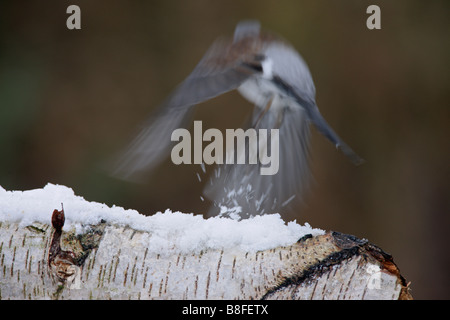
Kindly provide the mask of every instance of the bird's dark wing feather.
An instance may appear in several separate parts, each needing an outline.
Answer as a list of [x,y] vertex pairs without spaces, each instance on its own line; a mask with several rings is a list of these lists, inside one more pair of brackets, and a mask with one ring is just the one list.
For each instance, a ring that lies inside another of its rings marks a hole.
[[274,81],[280,88],[293,98],[304,108],[307,115],[309,121],[313,123],[318,131],[323,135],[339,149],[345,155],[356,165],[362,164],[365,161],[351,149],[336,133],[330,126],[323,117],[320,112],[314,100],[312,99],[305,98],[295,90],[295,88],[284,81],[279,77],[275,75]]

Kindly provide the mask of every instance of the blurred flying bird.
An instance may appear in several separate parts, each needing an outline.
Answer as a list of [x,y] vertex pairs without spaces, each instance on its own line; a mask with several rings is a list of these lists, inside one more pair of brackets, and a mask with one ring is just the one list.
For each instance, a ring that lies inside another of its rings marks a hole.
[[260,25],[257,21],[243,21],[236,26],[233,39],[219,39],[210,48],[192,72],[174,91],[151,118],[120,158],[114,174],[124,179],[131,180],[141,177],[144,172],[152,169],[168,156],[173,145],[171,134],[175,129],[189,127],[194,105],[235,89],[256,106],[247,127],[258,129],[279,129],[279,171],[274,175],[261,175],[259,169],[260,164],[220,164],[211,176],[204,193],[214,204],[209,215],[219,214],[236,218],[245,218],[260,214],[271,213],[283,213],[298,200],[307,188],[310,176],[309,159],[310,123],[357,166],[364,161],[338,136],[321,115],[315,101],[315,87],[309,70],[304,60],[293,47],[276,35],[261,30]]

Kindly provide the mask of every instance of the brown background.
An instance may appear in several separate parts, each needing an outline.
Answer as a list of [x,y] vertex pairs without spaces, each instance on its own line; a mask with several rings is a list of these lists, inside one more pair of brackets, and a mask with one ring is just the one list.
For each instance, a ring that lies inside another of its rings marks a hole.
[[[134,134],[136,129],[148,115],[192,69],[217,35],[232,34],[236,22],[249,17],[260,20],[264,27],[281,34],[299,50],[309,65],[317,88],[317,102],[324,116],[345,141],[368,161],[357,169],[327,141],[312,129],[312,166],[315,182],[296,218],[299,223],[309,222],[312,226],[349,233],[368,239],[393,255],[403,274],[411,282],[413,297],[427,299],[450,299],[448,239],[449,229],[449,113],[450,2],[446,1],[223,1],[97,1],[2,1],[0,7],[0,185],[7,190],[41,188],[48,182],[66,185],[88,200],[136,209],[145,214],[167,209],[201,213],[208,207],[200,199],[202,184],[197,178],[198,166],[174,166],[168,161],[143,185],[134,185],[116,180],[105,174],[104,164]],[[197,107],[196,120],[204,120],[204,127],[229,128],[239,127],[252,106],[234,91]],[[66,8],[70,3],[81,6],[82,30],[71,31],[66,28]],[[366,27],[366,9],[371,3],[381,6],[382,30],[369,31]]]

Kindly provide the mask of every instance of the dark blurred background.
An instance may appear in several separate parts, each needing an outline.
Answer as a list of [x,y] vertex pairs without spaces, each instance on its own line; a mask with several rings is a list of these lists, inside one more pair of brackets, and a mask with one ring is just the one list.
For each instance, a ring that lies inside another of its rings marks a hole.
[[[231,35],[237,22],[249,18],[261,20],[262,26],[287,38],[307,61],[316,84],[318,105],[326,119],[345,141],[368,162],[356,168],[316,131],[312,130],[312,168],[315,181],[296,217],[298,223],[309,222],[312,226],[351,234],[368,239],[393,255],[403,274],[411,284],[413,297],[421,299],[450,299],[449,246],[449,155],[450,41],[450,1],[349,1],[139,1],[59,1],[0,1],[0,185],[7,190],[23,190],[44,187],[48,182],[68,186],[85,199],[135,209],[146,215],[168,208],[185,212],[204,213],[208,205],[200,199],[203,183],[196,178],[200,166],[174,166],[168,160],[149,179],[147,184],[135,185],[112,179],[104,170],[104,164],[126,144],[149,114],[193,68],[213,41],[220,35]],[[237,93],[233,92],[198,106],[195,118],[204,122],[204,128],[238,128],[253,107]],[[81,7],[81,30],[68,30],[66,9],[72,3]],[[381,7],[381,30],[368,30],[366,9],[372,3]]]

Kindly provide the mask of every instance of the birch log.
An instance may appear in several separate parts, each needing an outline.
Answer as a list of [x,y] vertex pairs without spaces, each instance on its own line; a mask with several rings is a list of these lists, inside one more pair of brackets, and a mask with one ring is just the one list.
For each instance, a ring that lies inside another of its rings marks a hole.
[[[204,251],[199,254],[181,254],[175,249],[157,253],[144,246],[152,235],[148,232],[137,231],[130,228],[104,223],[92,227],[84,234],[77,236],[73,230],[59,232],[49,225],[38,223],[23,227],[16,223],[1,222],[0,227],[0,299],[7,299],[411,299],[408,286],[391,257],[373,244],[349,235],[333,232],[317,236],[305,236],[293,245],[252,253],[237,249]],[[54,250],[55,243],[62,244],[58,251]]]

